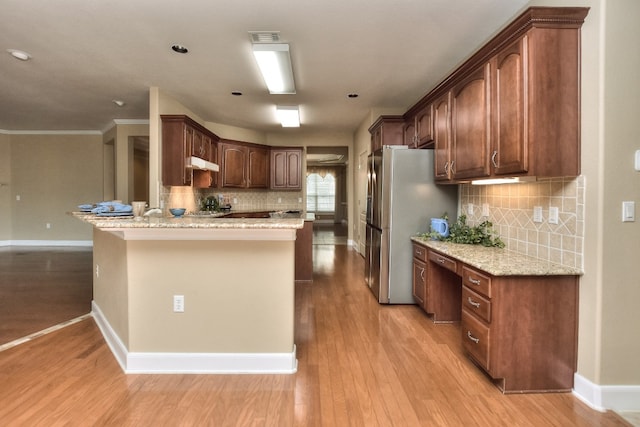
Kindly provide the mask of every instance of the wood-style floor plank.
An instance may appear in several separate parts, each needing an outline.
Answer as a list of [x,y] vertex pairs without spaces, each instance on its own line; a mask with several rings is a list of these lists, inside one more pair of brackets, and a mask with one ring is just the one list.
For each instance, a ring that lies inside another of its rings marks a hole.
[[363,282],[363,258],[346,245],[314,245],[314,282],[296,285],[296,336],[298,372],[292,375],[124,375],[110,352],[93,320],[89,318],[0,353],[0,426],[279,426],[567,426],[609,427],[629,425],[614,413],[600,413],[589,408],[569,393],[547,394],[503,395],[486,375],[463,354],[459,324],[435,324],[416,306],[379,306]]

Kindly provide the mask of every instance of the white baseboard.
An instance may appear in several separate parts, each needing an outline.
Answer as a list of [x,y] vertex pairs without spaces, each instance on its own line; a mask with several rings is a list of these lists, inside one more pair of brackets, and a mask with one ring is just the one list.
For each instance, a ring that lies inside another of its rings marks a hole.
[[607,410],[622,411],[640,411],[640,385],[599,385],[594,383],[582,376],[576,373],[574,376],[574,385],[573,394],[579,399],[592,408],[602,412]]
[[46,246],[60,246],[93,247],[93,240],[6,240],[4,241],[0,241],[0,246]]
[[351,239],[348,239],[347,244],[348,246],[355,247],[357,248],[358,244],[355,240]]
[[94,300],[92,304],[92,314],[108,345],[124,372],[128,374],[266,374],[294,374],[297,370],[296,348],[295,344],[292,353],[199,353],[129,352],[110,325]]

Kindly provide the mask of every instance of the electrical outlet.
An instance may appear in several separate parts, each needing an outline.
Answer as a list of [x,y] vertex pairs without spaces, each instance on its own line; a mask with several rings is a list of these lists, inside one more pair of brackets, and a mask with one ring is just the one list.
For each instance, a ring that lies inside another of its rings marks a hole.
[[474,205],[471,203],[469,203],[467,207],[467,210],[469,215],[473,215],[474,211]]
[[277,202],[280,203],[282,203],[282,198],[279,197]]
[[100,275],[100,268],[98,264],[96,264],[96,272],[95,272],[97,279]]
[[21,200],[21,196],[20,195],[16,195],[16,201],[20,201]]
[[184,303],[184,295],[174,295],[173,298],[173,311],[176,312],[184,312],[185,307]]
[[535,223],[539,223],[543,222],[542,211],[542,207],[540,206],[534,206],[533,211],[533,222]]
[[549,207],[549,213],[548,222],[551,224],[558,224],[559,220],[559,211],[558,207]]
[[483,203],[482,206],[482,216],[487,217],[491,216],[490,215],[489,204],[487,203]]
[[46,229],[51,229],[51,224],[50,223],[46,223]]
[[302,203],[302,199],[300,196],[298,199],[298,203]]

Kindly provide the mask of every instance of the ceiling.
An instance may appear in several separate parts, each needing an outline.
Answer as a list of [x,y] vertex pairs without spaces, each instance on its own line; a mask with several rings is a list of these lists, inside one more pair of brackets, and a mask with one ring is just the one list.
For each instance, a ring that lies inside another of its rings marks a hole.
[[[524,8],[527,0],[347,0],[297,1],[287,0],[193,1],[122,0],[9,0],[3,1],[0,22],[0,130],[106,130],[115,119],[149,119],[149,87],[158,87],[207,121],[248,128],[264,132],[354,131],[372,108],[405,111]],[[251,52],[250,31],[279,31],[281,40],[290,44],[297,94],[269,96]],[[282,129],[275,119],[275,105],[300,105],[302,128]],[[32,59],[23,63],[9,55],[6,49],[20,49],[32,55]],[[171,45],[178,43],[190,49],[186,56],[172,51]],[[115,106],[113,99],[125,101],[124,107]],[[231,91],[242,91],[242,96],[231,96]],[[358,93],[358,98],[347,98],[348,93]]]

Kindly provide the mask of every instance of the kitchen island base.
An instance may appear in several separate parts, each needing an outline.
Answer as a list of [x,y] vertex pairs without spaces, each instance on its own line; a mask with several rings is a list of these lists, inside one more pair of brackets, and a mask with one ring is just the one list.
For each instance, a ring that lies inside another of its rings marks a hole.
[[[294,373],[297,367],[294,339],[294,258],[295,228],[247,229],[94,229],[94,290],[93,315],[117,360],[126,373]],[[174,311],[174,296],[183,296],[184,312]]]

